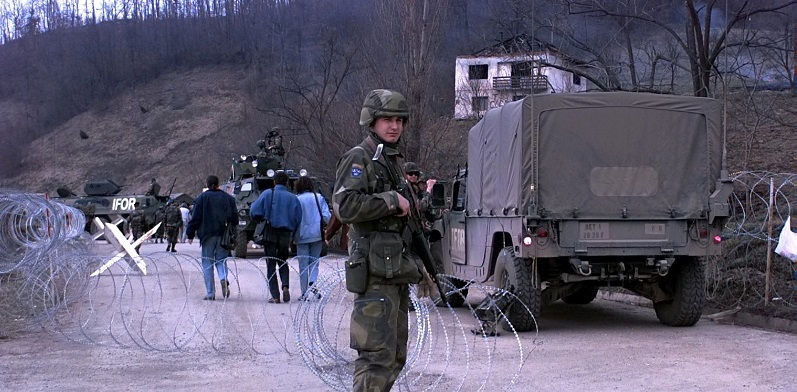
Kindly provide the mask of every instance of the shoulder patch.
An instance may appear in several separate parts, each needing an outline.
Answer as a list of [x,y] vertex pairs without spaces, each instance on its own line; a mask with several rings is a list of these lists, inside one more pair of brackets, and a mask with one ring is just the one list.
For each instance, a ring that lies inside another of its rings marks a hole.
[[360,178],[362,175],[363,170],[363,166],[359,164],[353,163],[351,169],[351,177],[354,178]]

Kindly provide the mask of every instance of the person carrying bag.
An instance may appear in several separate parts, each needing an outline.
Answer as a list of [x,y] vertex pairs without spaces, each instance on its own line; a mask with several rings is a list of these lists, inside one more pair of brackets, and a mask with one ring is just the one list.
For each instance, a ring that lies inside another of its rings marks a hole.
[[312,287],[318,276],[318,258],[321,257],[324,243],[323,239],[324,225],[332,217],[326,202],[320,194],[315,193],[315,186],[312,180],[306,177],[300,177],[295,184],[295,190],[302,208],[302,224],[296,234],[295,241],[297,245],[297,258],[299,262],[300,282],[302,294],[300,300],[308,300],[308,287],[313,293],[317,298],[321,295]]
[[[261,231],[262,235],[260,240],[264,246],[267,265],[267,276],[271,297],[268,302],[271,303],[290,302],[289,281],[289,268],[287,261],[291,242],[302,221],[302,208],[297,197],[287,187],[289,177],[284,171],[278,171],[274,178],[275,184],[274,188],[264,191],[251,206],[250,215],[253,219],[267,222]],[[280,300],[279,283],[282,285],[282,296]],[[277,278],[277,269],[279,273],[279,282]]]

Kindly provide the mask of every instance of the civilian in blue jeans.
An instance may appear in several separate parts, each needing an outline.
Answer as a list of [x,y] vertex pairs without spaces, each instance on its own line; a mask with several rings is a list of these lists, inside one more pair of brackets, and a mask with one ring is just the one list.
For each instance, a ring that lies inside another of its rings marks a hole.
[[238,225],[238,215],[234,197],[219,189],[219,179],[214,175],[209,175],[206,181],[208,190],[199,195],[195,200],[193,214],[188,223],[186,232],[188,243],[192,244],[195,234],[199,236],[202,256],[202,267],[206,290],[205,300],[215,300],[214,264],[219,275],[223,297],[228,298],[230,294],[229,283],[227,277],[228,272],[226,260],[230,255],[229,251],[220,246],[221,238],[228,225]]
[[[307,293],[308,287],[313,285],[317,278],[318,272],[318,261],[322,248],[323,235],[321,227],[329,222],[331,215],[327,203],[322,195],[315,193],[315,187],[313,181],[306,177],[300,177],[295,184],[295,188],[302,210],[302,217],[300,226],[295,235],[295,241],[297,245],[297,257],[299,264],[301,295],[300,300],[308,299]],[[318,296],[317,291],[313,290]]]
[[290,177],[284,172],[279,170],[274,177],[275,187],[262,192],[256,201],[251,205],[250,216],[257,221],[268,219],[275,234],[273,238],[267,239],[264,245],[267,267],[267,278],[271,297],[267,302],[272,303],[280,303],[279,287],[277,273],[282,286],[282,302],[290,302],[289,279],[289,268],[287,261],[289,254],[289,247],[301,223],[302,215],[302,209],[297,196],[290,191],[287,186]]

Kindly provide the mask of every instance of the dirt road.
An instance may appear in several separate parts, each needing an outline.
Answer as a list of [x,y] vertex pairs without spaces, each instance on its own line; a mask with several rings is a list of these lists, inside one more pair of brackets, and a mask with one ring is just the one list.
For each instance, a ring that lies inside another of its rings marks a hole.
[[[47,325],[47,330],[0,341],[0,390],[29,391],[49,390],[76,391],[108,389],[129,391],[150,390],[217,391],[325,391],[349,386],[348,374],[354,354],[347,346],[349,296],[336,285],[334,271],[342,260],[329,258],[320,270],[327,278],[323,299],[308,303],[266,304],[264,262],[254,259],[231,262],[233,294],[229,301],[201,301],[204,290],[196,260],[200,247],[180,243],[178,255],[163,253],[161,244],[144,244],[141,253],[148,257],[148,274],[144,276],[119,264],[97,278],[84,281],[91,288],[66,312]],[[797,391],[797,335],[715,323],[704,319],[692,328],[672,328],[659,324],[652,309],[598,299],[586,307],[559,303],[545,309],[539,333],[503,334],[497,338],[479,338],[468,331],[476,325],[466,309],[449,310],[431,307],[427,318],[424,310],[412,314],[411,369],[399,390],[472,391],[476,390],[617,391]],[[292,292],[295,299],[299,295],[297,274],[292,270]],[[468,302],[478,301],[478,290],[473,289]]]

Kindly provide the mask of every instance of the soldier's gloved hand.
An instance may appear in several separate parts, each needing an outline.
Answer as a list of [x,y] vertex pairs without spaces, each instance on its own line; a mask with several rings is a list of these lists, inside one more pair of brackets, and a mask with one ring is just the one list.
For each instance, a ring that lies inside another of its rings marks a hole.
[[417,288],[417,297],[422,298],[426,297],[433,298],[439,295],[436,284],[432,278],[424,268],[423,272],[423,276],[422,280],[418,283]]

